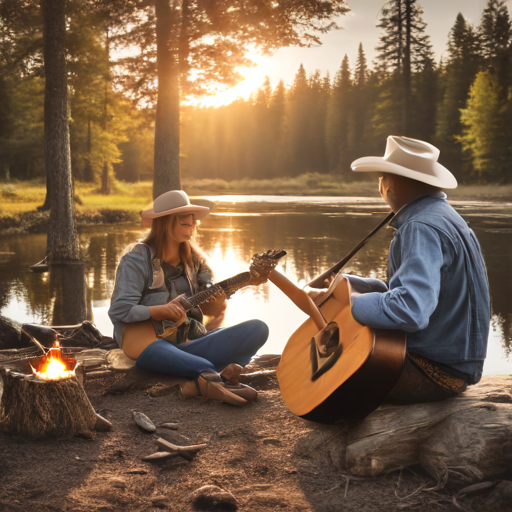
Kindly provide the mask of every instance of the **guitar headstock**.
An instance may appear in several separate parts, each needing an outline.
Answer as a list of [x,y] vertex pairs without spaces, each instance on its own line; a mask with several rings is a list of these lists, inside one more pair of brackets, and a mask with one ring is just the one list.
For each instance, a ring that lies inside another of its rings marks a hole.
[[249,269],[252,278],[256,279],[258,278],[262,278],[266,279],[272,270],[276,267],[279,262],[287,253],[283,250],[272,250],[270,249],[266,251],[258,253],[253,255]]

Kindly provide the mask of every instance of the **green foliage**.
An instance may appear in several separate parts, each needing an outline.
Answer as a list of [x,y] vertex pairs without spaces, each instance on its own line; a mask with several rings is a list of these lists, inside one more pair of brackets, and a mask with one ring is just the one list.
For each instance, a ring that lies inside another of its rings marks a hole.
[[[185,180],[195,178],[197,190],[232,191],[233,182],[259,190],[255,180],[264,180],[269,191],[277,192],[271,181],[283,186],[294,178],[308,190],[316,188],[317,173],[324,177],[342,174],[343,182],[356,178],[348,168],[354,158],[383,152],[387,135],[394,133],[415,137],[435,143],[441,150],[441,160],[461,181],[510,181],[512,136],[507,116],[511,115],[512,77],[512,38],[510,18],[504,0],[488,0],[480,25],[474,29],[459,13],[449,34],[447,58],[439,67],[433,62],[419,3],[412,0],[393,0],[385,5],[379,25],[382,31],[378,67],[370,70],[361,44],[353,70],[346,55],[332,81],[317,70],[306,70],[301,66],[290,89],[281,82],[273,90],[268,80],[249,100],[239,100],[219,108],[182,107],[180,159]],[[97,194],[105,167],[111,175],[114,208],[124,208],[128,202],[137,200],[135,190],[149,203],[152,193],[136,181],[150,179],[153,173],[155,74],[154,16],[152,4],[135,0],[100,2],[68,1],[67,54],[72,167],[75,180],[88,183],[87,196],[99,208],[105,198]],[[246,62],[245,51],[253,43],[270,52],[283,45],[314,43],[318,31],[312,30],[305,39],[295,23],[301,22],[317,30],[334,15],[345,11],[344,1],[322,2],[318,0],[281,4],[254,0],[244,3],[228,0],[214,10],[211,2],[186,2],[191,7],[187,41],[179,40],[183,94],[197,94],[215,84],[231,84],[237,80],[236,65]],[[41,31],[38,4],[0,0],[0,180],[44,179],[43,105],[44,83],[41,66]],[[411,10],[410,124],[406,133],[405,76],[406,6]],[[22,208],[33,189],[18,194],[18,183],[0,188],[2,203]],[[112,62],[109,52],[136,47],[138,54]],[[294,9],[298,10],[285,22],[277,17]]]
[[501,100],[498,78],[491,71],[483,71],[478,73],[470,92],[466,108],[461,110],[461,121],[464,126],[463,134],[459,138],[464,150],[471,155],[474,167],[480,178],[485,181],[492,179],[504,182],[510,181],[510,143],[512,132],[510,125],[510,106],[508,102]]

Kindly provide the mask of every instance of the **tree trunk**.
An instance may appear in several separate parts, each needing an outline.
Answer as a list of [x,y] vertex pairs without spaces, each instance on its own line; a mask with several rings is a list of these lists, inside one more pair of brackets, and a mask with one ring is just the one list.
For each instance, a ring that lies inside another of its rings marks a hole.
[[50,270],[50,277],[49,282],[51,294],[54,300],[53,302],[52,325],[70,325],[81,324],[86,318],[87,313],[86,298],[85,270],[83,265],[53,265]]
[[167,191],[181,189],[179,154],[180,144],[180,102],[179,69],[177,46],[172,37],[176,23],[176,10],[171,9],[169,0],[155,0],[157,51],[157,63],[158,93],[155,128],[154,177],[153,194],[154,198]]
[[47,253],[49,262],[60,263],[76,262],[80,260],[80,252],[75,222],[75,216],[71,170],[67,98],[67,84],[65,54],[65,0],[41,0],[43,22],[45,89],[44,121],[45,129],[45,161],[47,180],[47,201],[51,206],[47,243]]
[[403,96],[404,106],[403,135],[410,136],[411,124],[411,46],[412,12],[412,4],[414,0],[405,0],[405,27],[406,33],[403,64],[403,75],[404,97]]
[[[110,184],[111,180],[109,170],[110,172],[110,166],[108,161],[106,160],[103,165],[102,173],[101,178],[101,185],[100,192],[106,195],[110,194]],[[103,127],[104,132],[106,133],[108,125],[108,96],[110,84],[109,83],[109,78],[107,77],[104,84],[104,104]],[[110,61],[109,52],[109,29],[107,26],[106,33],[106,56],[108,65]]]
[[87,127],[87,156],[84,167],[84,181],[93,182],[94,180],[93,172],[91,162],[92,142],[91,121],[89,117]]

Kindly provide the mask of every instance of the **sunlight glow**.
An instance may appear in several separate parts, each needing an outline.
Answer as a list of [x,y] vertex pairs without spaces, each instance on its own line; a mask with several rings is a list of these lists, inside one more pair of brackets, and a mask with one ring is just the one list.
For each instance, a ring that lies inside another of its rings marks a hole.
[[245,56],[254,62],[254,67],[244,67],[237,70],[244,78],[241,82],[232,87],[220,86],[212,89],[210,94],[196,98],[189,96],[184,102],[185,104],[198,107],[218,107],[229,104],[238,99],[246,99],[259,88],[262,86],[268,73],[268,64],[270,60],[270,56],[263,56],[253,52],[249,52]]

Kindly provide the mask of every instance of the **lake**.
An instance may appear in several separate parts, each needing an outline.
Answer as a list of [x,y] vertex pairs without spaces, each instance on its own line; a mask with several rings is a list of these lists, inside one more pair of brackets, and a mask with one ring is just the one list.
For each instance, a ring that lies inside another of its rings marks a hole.
[[[288,254],[278,269],[301,286],[337,262],[387,215],[389,210],[381,199],[348,197],[232,196],[209,197],[217,203],[216,209],[199,227],[196,240],[207,254],[218,281],[247,270],[252,254],[268,249],[285,249]],[[86,268],[54,269],[48,273],[34,274],[27,268],[44,257],[46,248],[46,235],[30,234],[3,236],[0,251],[0,314],[18,321],[56,325],[75,324],[86,318],[91,319],[105,335],[112,335],[112,328],[107,313],[114,282],[116,267],[124,247],[142,236],[144,230],[136,225],[106,225],[80,228],[81,245],[87,258]],[[487,358],[484,368],[485,374],[512,373],[512,299],[512,203],[476,201],[450,201],[474,230],[481,244],[488,271],[493,311]],[[230,299],[224,326],[252,318],[260,318],[270,326],[270,337],[262,352],[279,354],[290,336],[306,318],[273,284],[268,283],[258,288],[243,288]],[[382,228],[345,268],[345,272],[386,279],[387,250],[394,231]]]

